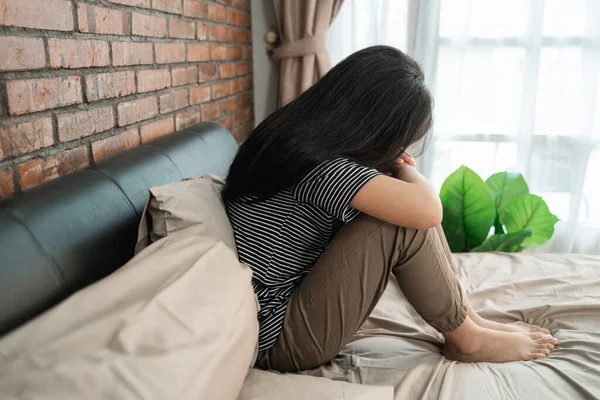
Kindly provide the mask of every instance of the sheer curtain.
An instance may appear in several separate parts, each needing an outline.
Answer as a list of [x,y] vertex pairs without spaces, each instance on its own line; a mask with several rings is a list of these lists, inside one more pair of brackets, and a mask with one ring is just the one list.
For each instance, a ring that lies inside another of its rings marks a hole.
[[[403,16],[373,6],[344,20],[362,26],[362,31],[371,32],[362,25],[371,24],[376,15],[384,15],[390,25],[406,28],[404,48],[420,62],[435,98],[435,123],[431,145],[419,161],[422,172],[439,187],[447,175],[463,163],[485,178],[495,172],[505,170],[523,172],[532,192],[541,195],[559,219],[554,237],[538,251],[600,253],[600,0],[416,0],[402,9]],[[337,35],[332,26],[328,43],[334,62],[362,47],[343,47],[351,40]],[[376,43],[395,45],[398,37],[381,35],[374,38]],[[344,36],[359,36],[364,34],[346,29]],[[337,22],[343,24],[340,17],[349,10],[342,7]],[[354,0],[360,4],[372,4],[367,0]],[[347,52],[337,56],[337,46]]]
[[345,0],[330,28],[327,32],[327,40],[328,50],[332,64],[334,65],[350,54],[363,48],[378,44],[385,44],[396,47],[404,51],[407,47],[407,39],[408,0]]

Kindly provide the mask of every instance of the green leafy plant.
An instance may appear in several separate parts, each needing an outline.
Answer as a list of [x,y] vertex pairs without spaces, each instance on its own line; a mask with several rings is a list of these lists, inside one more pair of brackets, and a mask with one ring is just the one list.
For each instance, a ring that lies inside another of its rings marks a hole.
[[[443,184],[440,193],[444,213],[442,226],[452,252],[476,252],[493,251],[516,252],[541,245],[551,238],[558,218],[550,212],[546,203],[541,197],[529,193],[529,187],[520,173],[499,172],[491,176],[485,181],[474,171],[463,165],[449,176]],[[493,234],[489,235],[493,228]]]

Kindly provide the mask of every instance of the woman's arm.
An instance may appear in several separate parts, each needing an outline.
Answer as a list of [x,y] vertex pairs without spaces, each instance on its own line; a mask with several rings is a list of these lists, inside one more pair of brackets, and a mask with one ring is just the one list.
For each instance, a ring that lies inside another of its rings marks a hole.
[[377,176],[369,181],[359,190],[350,203],[350,206],[376,218],[398,226],[419,229],[425,229],[440,225],[442,218],[442,208],[438,193],[428,180],[424,177],[412,166],[405,162],[398,165],[393,177],[383,175]]

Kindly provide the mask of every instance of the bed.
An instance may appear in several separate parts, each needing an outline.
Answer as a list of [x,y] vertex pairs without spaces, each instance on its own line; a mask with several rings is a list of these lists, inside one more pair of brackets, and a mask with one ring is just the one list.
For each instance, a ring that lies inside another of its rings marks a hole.
[[502,322],[523,321],[548,328],[559,341],[559,346],[546,358],[533,361],[500,364],[482,363],[472,364],[449,361],[443,357],[441,351],[442,337],[422,320],[404,298],[395,280],[391,278],[385,293],[375,310],[357,334],[353,342],[329,365],[304,373],[309,375],[358,383],[394,386],[395,399],[595,399],[600,398],[600,257],[574,254],[537,254],[474,253],[455,255],[459,270],[460,279],[474,308],[484,317]]
[[[317,377],[335,380],[338,399],[388,399],[393,395],[395,399],[600,399],[600,256],[478,253],[456,255],[460,278],[474,307],[485,317],[505,322],[521,320],[550,328],[561,343],[547,359],[517,363],[495,364],[466,364],[448,361],[440,353],[442,337],[422,321],[404,298],[393,278],[375,310],[345,350],[329,365],[297,375],[283,375],[252,370],[247,377],[239,399],[326,399],[332,397],[312,395],[311,390],[332,382]],[[237,147],[229,132],[218,125],[204,123],[146,144],[91,167],[48,183],[0,204],[0,336],[5,335],[77,291],[110,274],[128,261],[132,256],[148,188],[208,173],[224,175]],[[343,382],[380,386],[365,397]],[[378,390],[388,385],[390,390]]]

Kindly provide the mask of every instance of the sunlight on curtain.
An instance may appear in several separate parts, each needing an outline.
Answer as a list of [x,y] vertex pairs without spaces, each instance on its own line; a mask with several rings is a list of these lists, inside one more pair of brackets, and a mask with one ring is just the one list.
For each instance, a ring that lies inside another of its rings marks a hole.
[[447,175],[461,164],[469,166],[485,178],[500,170],[523,172],[532,192],[542,196],[560,219],[553,239],[538,251],[581,252],[600,253],[600,76],[600,2],[593,0],[438,0],[421,2],[428,14],[420,13],[419,18],[415,56],[424,63],[428,82],[435,96],[435,139],[424,158],[424,171],[438,187]]
[[373,45],[384,44],[405,50],[407,46],[407,12],[408,0],[344,0],[341,9],[327,32],[327,39],[328,49],[333,66],[347,56],[356,51]]
[[[408,50],[422,65],[435,99],[434,137],[428,150],[420,160],[421,169],[439,188],[447,175],[462,164],[469,166],[485,179],[494,172],[505,170],[522,172],[534,193],[541,195],[560,219],[553,239],[538,251],[600,253],[600,0],[419,0],[414,45],[395,45],[399,34],[371,36],[368,44],[388,44]],[[406,1],[401,12],[366,6],[357,10],[356,3],[366,3],[354,0],[354,9],[342,7],[340,14],[353,13],[345,21],[334,21],[328,42],[332,54],[337,44],[344,43],[335,61],[362,47],[348,45],[352,40],[365,42],[364,35],[376,26],[373,21],[384,16],[387,24],[400,32],[408,26]],[[337,22],[346,24],[345,30],[332,31]],[[391,6],[381,1],[380,7]]]

